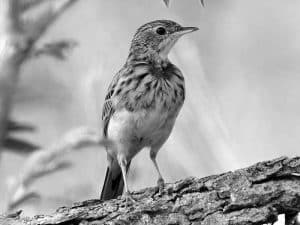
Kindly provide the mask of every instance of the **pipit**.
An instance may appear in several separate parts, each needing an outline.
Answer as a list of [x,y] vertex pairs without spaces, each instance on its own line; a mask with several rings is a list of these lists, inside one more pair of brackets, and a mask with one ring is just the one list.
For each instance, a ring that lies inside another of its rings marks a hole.
[[198,30],[196,27],[183,27],[177,23],[169,20],[158,20],[148,23],[140,27],[135,34],[131,44],[129,55],[125,64],[121,69],[114,77],[108,89],[103,108],[102,120],[104,125],[103,130],[104,137],[108,138],[114,143],[114,147],[107,148],[108,167],[100,199],[105,200],[115,198],[123,193],[123,189],[125,184],[125,190],[124,195],[127,201],[128,199],[133,200],[129,191],[127,179],[127,173],[132,159],[139,151],[145,147],[150,147],[150,157],[158,174],[158,186],[163,187],[164,181],[157,163],[156,158],[158,152],[161,147],[168,138],[171,132],[178,114],[183,104],[185,97],[185,87],[184,78],[179,68],[169,61],[168,56],[171,49],[180,37],[188,33]]

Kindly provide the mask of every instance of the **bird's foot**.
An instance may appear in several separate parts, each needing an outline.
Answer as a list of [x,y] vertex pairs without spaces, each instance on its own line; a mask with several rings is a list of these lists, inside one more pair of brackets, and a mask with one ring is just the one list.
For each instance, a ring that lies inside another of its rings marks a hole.
[[159,193],[163,193],[163,192],[165,185],[164,179],[161,177],[160,177],[157,182],[158,190],[159,188]]
[[130,192],[125,192],[122,197],[125,201],[126,203],[126,207],[136,202],[136,201],[132,196]]
[[161,177],[160,177],[157,182],[157,186],[161,189],[163,189],[165,185],[164,179]]

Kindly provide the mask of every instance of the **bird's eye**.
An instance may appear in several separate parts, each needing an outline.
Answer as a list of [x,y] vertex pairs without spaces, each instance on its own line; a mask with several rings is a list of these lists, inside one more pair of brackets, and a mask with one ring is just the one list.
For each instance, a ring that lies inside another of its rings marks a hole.
[[156,31],[157,34],[162,35],[166,34],[166,29],[162,27],[158,27]]

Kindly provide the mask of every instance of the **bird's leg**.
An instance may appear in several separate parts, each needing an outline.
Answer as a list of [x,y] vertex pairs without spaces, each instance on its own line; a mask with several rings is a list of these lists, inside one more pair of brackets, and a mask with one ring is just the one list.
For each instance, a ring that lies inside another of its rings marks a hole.
[[123,179],[124,181],[125,191],[123,195],[124,199],[125,197],[126,203],[126,205],[128,201],[135,202],[135,201],[131,195],[131,194],[128,187],[127,178],[127,170],[126,172],[127,164],[128,164],[127,160],[123,158],[119,158],[119,160],[118,158],[119,164],[121,168]]
[[164,180],[162,176],[156,160],[157,151],[153,151],[151,148],[150,153],[150,157],[153,163],[158,174],[157,186],[159,187],[159,190],[162,190],[164,186]]

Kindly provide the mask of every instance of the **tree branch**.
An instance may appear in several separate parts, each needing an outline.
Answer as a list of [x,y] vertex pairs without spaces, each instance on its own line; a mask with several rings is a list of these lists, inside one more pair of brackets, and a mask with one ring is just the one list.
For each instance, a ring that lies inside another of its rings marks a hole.
[[39,216],[32,218],[10,219],[6,219],[7,224],[39,224],[62,224],[133,224],[137,225],[142,224],[195,224],[208,225],[214,224],[223,225],[244,225],[271,223],[276,222],[278,214],[283,214],[294,215],[300,211],[300,181],[299,176],[293,176],[300,173],[300,157],[290,158],[283,157],[269,161],[261,162],[247,168],[212,176],[206,177],[201,179],[195,178],[188,178],[171,184],[167,184],[163,191],[159,193],[158,188],[147,188],[133,193],[133,196],[137,201],[126,207],[125,201],[121,198],[104,202],[97,200],[92,200],[76,203],[71,207],[65,207],[59,208],[53,215]]

